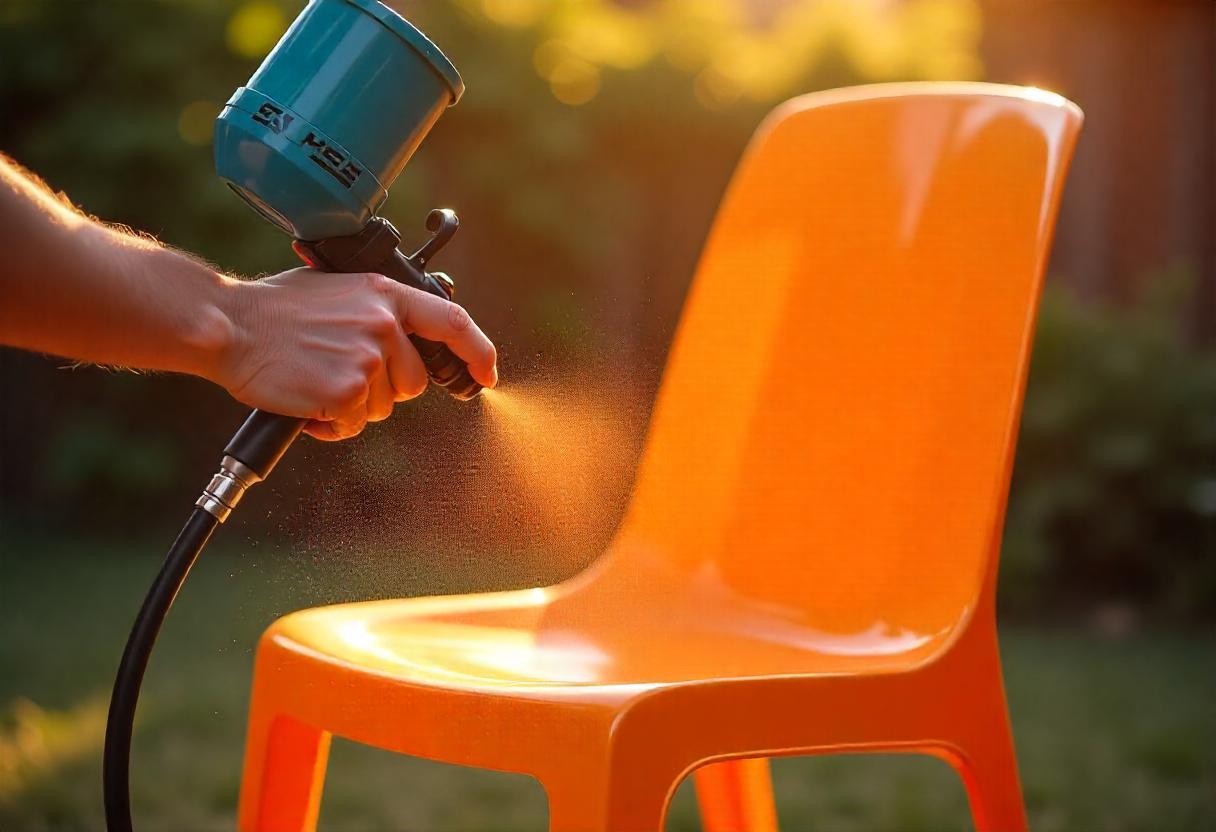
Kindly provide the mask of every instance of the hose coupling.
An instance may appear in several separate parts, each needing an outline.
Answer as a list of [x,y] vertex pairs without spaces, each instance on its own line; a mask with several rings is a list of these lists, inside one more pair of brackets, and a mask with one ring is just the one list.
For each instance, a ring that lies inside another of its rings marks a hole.
[[210,482],[194,505],[201,508],[214,516],[220,523],[224,522],[243,496],[247,488],[260,482],[262,478],[254,471],[233,457],[226,454],[222,460],[220,470],[212,478]]

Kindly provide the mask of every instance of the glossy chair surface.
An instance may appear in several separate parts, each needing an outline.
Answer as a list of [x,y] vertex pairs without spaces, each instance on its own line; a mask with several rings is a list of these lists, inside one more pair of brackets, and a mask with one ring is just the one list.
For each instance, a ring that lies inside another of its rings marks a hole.
[[590,569],[564,585],[514,592],[338,605],[289,614],[266,631],[257,655],[240,811],[243,830],[301,830],[315,826],[330,735],[445,762],[532,774],[547,790],[553,830],[658,830],[677,782],[695,769],[703,820],[710,831],[775,829],[766,757],[869,749],[924,752],[946,758],[962,775],[979,830],[1023,830],[1026,824],[1000,671],[994,602],[999,544],[1038,297],[1065,173],[1081,122],[1080,110],[1054,93],[998,85],[925,83],[871,86],[806,95],[778,107],[756,132],[724,198],[694,279],[660,390],[630,507],[612,545]]

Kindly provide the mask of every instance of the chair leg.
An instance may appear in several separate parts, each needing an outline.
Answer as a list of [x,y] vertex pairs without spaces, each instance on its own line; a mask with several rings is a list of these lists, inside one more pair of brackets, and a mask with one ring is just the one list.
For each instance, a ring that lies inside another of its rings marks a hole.
[[615,778],[611,785],[606,772],[592,772],[571,767],[568,772],[540,778],[549,798],[549,832],[662,832],[668,802],[677,776],[640,778],[632,774]]
[[267,713],[255,704],[251,712],[240,798],[238,827],[243,832],[312,832],[316,827],[330,742],[330,734],[285,715]]
[[606,817],[602,803],[593,800],[589,802],[580,800],[576,792],[570,792],[550,786],[546,786],[548,801],[548,828],[550,832],[608,832]]
[[1020,785],[1015,751],[1006,719],[1002,713],[1001,719],[981,736],[968,740],[958,753],[945,755],[963,778],[977,832],[1027,832],[1028,824]]
[[952,693],[959,697],[952,709],[958,716],[950,727],[944,727],[942,733],[954,750],[944,755],[959,773],[964,782],[977,832],[1027,832],[1028,824],[1020,783],[1018,766],[1003,683],[999,652],[994,632],[986,635],[982,631],[969,645],[960,645],[956,652],[969,666],[969,683],[953,685]]
[[763,758],[749,758],[705,765],[694,772],[697,796],[704,832],[777,832],[777,821],[768,759]]

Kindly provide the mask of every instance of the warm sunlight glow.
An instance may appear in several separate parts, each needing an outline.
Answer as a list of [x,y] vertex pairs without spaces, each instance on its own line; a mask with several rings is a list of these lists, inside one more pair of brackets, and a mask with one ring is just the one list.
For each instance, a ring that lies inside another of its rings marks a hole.
[[1036,101],[1056,106],[1063,106],[1067,104],[1067,100],[1062,96],[1049,90],[1036,86],[1028,86],[1023,89],[1023,95],[1027,100]]
[[631,4],[602,0],[462,0],[469,9],[504,27],[536,29],[539,42],[534,59],[538,74],[549,82],[554,96],[565,103],[578,104],[592,99],[600,89],[600,69],[628,71],[640,68],[660,57],[692,77],[696,99],[709,109],[722,108],[744,97],[759,101],[775,101],[803,90],[805,81],[824,61],[844,59],[862,79],[884,80],[893,76],[958,80],[977,78],[983,73],[978,54],[982,20],[977,0],[792,0],[779,4],[758,4],[752,0],[658,0]]

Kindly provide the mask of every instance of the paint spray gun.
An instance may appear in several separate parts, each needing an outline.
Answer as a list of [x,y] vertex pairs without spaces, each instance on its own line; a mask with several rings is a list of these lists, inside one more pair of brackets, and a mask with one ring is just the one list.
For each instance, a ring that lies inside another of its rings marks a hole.
[[[400,250],[401,236],[393,225],[376,214],[390,186],[442,112],[460,99],[465,87],[453,64],[423,33],[378,0],[312,0],[247,83],[233,94],[216,121],[214,146],[217,173],[233,191],[262,216],[293,237],[293,249],[306,264],[326,272],[375,272],[450,300],[455,286],[446,274],[425,271],[429,259],[452,238],[459,224],[454,211],[432,210],[425,223],[432,236],[408,256]],[[266,479],[308,420],[254,410],[225,447],[221,467],[196,502],[194,511],[173,545],[137,616],[120,664],[111,701],[105,741],[103,773],[106,821],[109,832],[130,832],[129,759],[133,720],[141,682],[158,631],[188,572],[217,525],[225,520],[249,486]],[[464,364],[446,345],[409,335],[433,382],[461,401],[476,397],[481,389]]]

